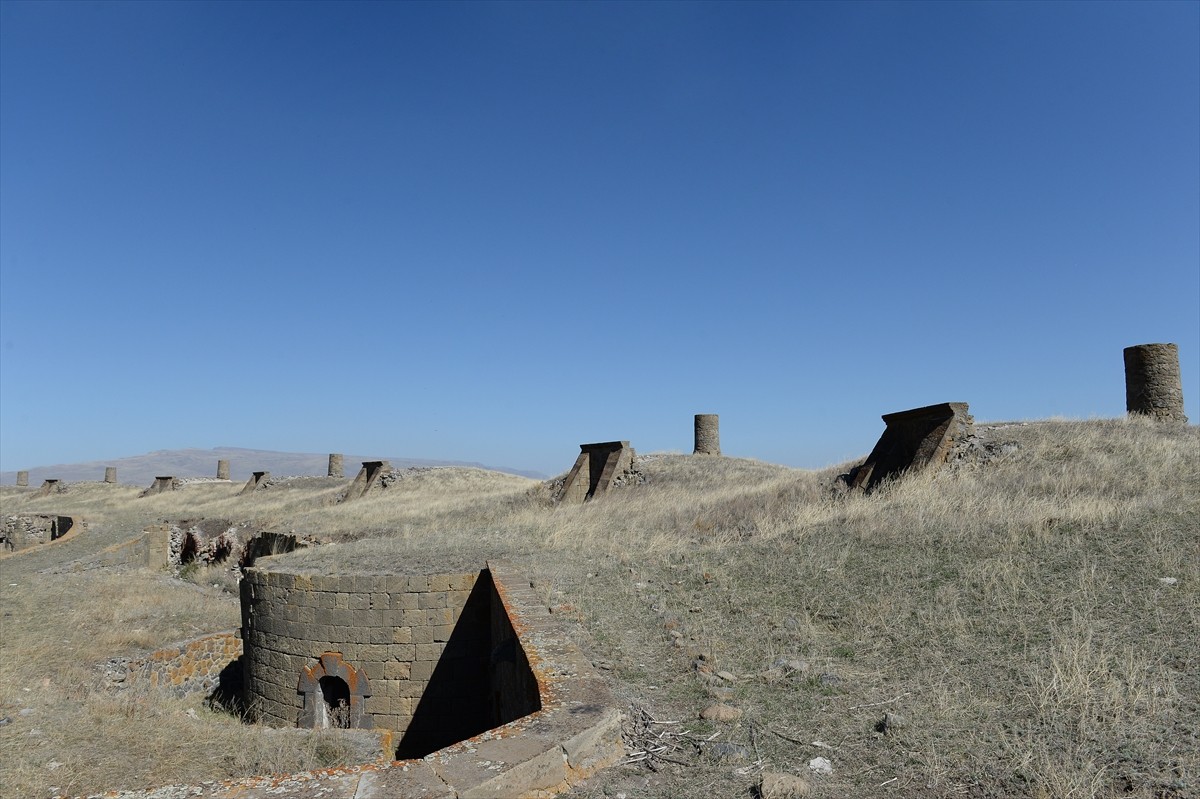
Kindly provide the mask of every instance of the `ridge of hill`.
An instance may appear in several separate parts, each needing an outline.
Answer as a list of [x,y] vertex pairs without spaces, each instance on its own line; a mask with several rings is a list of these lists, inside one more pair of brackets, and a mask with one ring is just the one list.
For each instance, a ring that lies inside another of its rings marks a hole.
[[[160,475],[183,477],[215,477],[218,460],[230,460],[230,478],[235,481],[247,480],[254,471],[268,471],[277,476],[327,475],[328,453],[299,453],[232,447],[217,447],[212,449],[192,448],[153,451],[145,454],[102,460],[32,467],[28,469],[30,486],[38,486],[44,479],[55,478],[69,482],[102,481],[106,467],[116,467],[118,483],[147,485]],[[546,476],[538,472],[472,462],[371,455],[344,454],[346,477],[353,477],[363,460],[387,460],[395,467],[471,467],[541,479]],[[0,471],[0,485],[15,485],[17,471]]]

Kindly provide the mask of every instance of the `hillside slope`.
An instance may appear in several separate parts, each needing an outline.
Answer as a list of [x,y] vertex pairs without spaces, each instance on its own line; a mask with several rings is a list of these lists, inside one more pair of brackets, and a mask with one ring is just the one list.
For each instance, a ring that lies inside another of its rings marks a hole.
[[[415,472],[378,495],[332,505],[336,487],[270,491],[239,498],[231,486],[202,486],[138,500],[134,490],[91,485],[43,500],[0,488],[4,513],[51,509],[88,515],[97,545],[158,518],[245,518],[338,542],[284,557],[295,564],[326,571],[412,561],[512,559],[527,567],[540,593],[629,703],[628,745],[646,754],[596,777],[572,796],[704,797],[749,795],[764,770],[805,775],[818,797],[1188,797],[1200,791],[1200,429],[1123,420],[1027,422],[986,428],[1004,453],[986,463],[961,462],[935,475],[914,475],[866,497],[834,491],[835,468],[813,473],[739,459],[663,455],[641,459],[645,482],[583,506],[554,507],[544,484],[509,475],[458,469]],[[70,792],[188,782],[338,760],[330,744],[282,744],[278,735],[229,724],[202,709],[146,696],[126,711],[96,690],[77,665],[237,623],[233,597],[159,575],[108,575],[47,566],[81,556],[90,544],[85,536],[44,552],[0,561],[6,636],[0,647],[0,714],[14,720],[0,729],[0,780],[42,797],[48,784]],[[736,721],[701,721],[699,711],[718,700],[738,709]],[[831,761],[832,774],[811,774],[808,763],[819,756]],[[200,592],[209,610],[199,612],[184,599]]]

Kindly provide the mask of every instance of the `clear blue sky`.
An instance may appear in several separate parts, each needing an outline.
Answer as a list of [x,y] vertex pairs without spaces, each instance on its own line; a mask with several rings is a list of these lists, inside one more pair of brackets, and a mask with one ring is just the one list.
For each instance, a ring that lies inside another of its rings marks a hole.
[[629,438],[638,450],[691,450],[693,413],[719,413],[725,453],[810,468],[865,454],[883,430],[880,414],[943,401],[968,401],[978,420],[1123,415],[1123,346],[1153,342],[1179,343],[1188,415],[1200,422],[1200,3],[187,3],[34,3],[0,2],[0,466],[7,470],[177,448],[225,446],[472,460],[556,473],[570,467],[582,442]]

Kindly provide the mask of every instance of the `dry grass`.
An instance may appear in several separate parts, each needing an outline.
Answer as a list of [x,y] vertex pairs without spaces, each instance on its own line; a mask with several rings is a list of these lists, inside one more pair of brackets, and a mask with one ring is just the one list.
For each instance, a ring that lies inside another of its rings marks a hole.
[[[261,769],[279,738],[258,731],[187,716],[180,703],[147,696],[129,711],[90,690],[89,661],[236,624],[236,607],[227,595],[154,576],[135,581],[100,573],[36,573],[161,518],[227,518],[329,537],[341,543],[287,556],[295,564],[327,570],[375,569],[415,561],[475,563],[496,555],[522,560],[585,650],[612,673],[624,695],[659,719],[686,720],[693,733],[746,747],[744,759],[714,757],[711,746],[682,748],[654,772],[641,763],[612,769],[575,792],[582,796],[747,796],[761,769],[805,773],[811,757],[829,757],[835,773],[814,779],[816,796],[1183,797],[1200,793],[1200,432],[1137,420],[1053,421],[1002,426],[989,435],[1018,443],[1018,449],[984,466],[960,465],[934,476],[916,475],[870,495],[839,496],[829,488],[838,469],[808,472],[737,459],[664,455],[643,460],[648,483],[579,507],[552,507],[544,485],[517,477],[462,468],[414,473],[382,494],[335,506],[336,486],[318,484],[237,497],[240,486],[206,485],[135,501],[136,491],[89,485],[50,500],[3,492],[3,511],[76,511],[95,521],[93,533],[2,563],[5,636],[0,663],[0,716],[37,700],[36,713],[0,728],[6,752],[0,782],[46,792],[40,780],[70,771],[75,791],[211,778]],[[146,756],[135,770],[111,744],[91,771],[44,763],[93,746],[100,736],[122,735],[125,750]],[[717,694],[746,711],[735,725],[700,722],[695,713]],[[728,671],[737,679],[711,686],[696,665]],[[290,748],[280,764],[326,758]],[[879,732],[884,710],[905,722]],[[29,744],[28,728],[36,723],[46,744]],[[154,596],[155,610],[144,612],[135,596]],[[27,631],[9,639],[13,623]]]

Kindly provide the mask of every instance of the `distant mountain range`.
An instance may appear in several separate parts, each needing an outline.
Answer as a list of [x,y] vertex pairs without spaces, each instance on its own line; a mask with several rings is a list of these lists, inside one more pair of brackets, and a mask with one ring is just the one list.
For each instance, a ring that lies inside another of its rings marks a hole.
[[[29,486],[38,487],[46,478],[56,478],[68,482],[103,481],[106,467],[116,467],[118,483],[148,486],[157,476],[192,477],[216,477],[217,460],[229,460],[231,481],[245,481],[256,471],[269,471],[274,477],[295,476],[323,476],[327,474],[328,454],[283,452],[227,447],[209,449],[185,449],[156,451],[141,455],[81,463],[33,467],[29,468]],[[494,467],[475,462],[449,461],[397,457],[356,455],[345,453],[344,458],[345,476],[352,480],[364,460],[387,460],[397,469],[418,466],[441,467],[455,466],[487,469],[539,479],[546,477],[537,472],[501,467]],[[0,485],[16,484],[17,471],[0,472]]]

